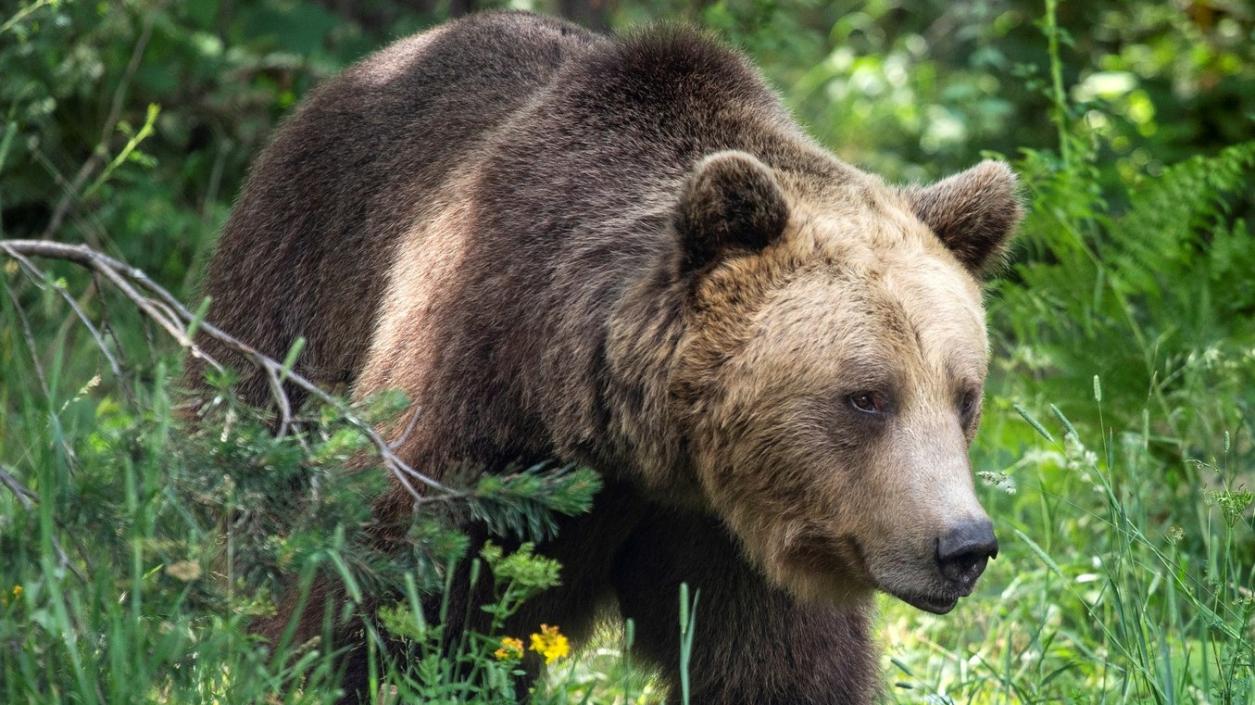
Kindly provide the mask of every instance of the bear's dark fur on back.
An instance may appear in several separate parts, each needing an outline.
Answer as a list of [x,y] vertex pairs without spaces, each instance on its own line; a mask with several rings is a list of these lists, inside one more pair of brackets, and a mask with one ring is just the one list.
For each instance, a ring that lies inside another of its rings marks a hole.
[[[571,57],[599,40],[576,26],[536,16],[478,15],[433,38],[422,35],[402,40],[318,88],[283,126],[255,165],[219,243],[205,282],[205,293],[214,298],[213,315],[222,324],[269,355],[282,355],[296,337],[306,335],[308,345],[300,364],[311,377],[325,383],[351,383],[363,357],[395,241],[419,209],[425,193],[435,190],[455,165],[551,80],[555,72]],[[266,400],[265,380],[253,377],[243,389],[252,402]],[[207,339],[205,344],[228,360],[239,359]]]
[[[848,607],[803,605],[767,582],[744,558],[720,521],[697,506],[695,482],[682,471],[689,461],[667,411],[669,355],[674,355],[690,281],[683,276],[686,259],[672,223],[684,181],[704,155],[740,149],[773,168],[818,183],[849,179],[848,168],[817,147],[799,130],[754,69],[737,54],[692,31],[663,27],[620,39],[598,36],[566,23],[520,12],[474,15],[388,47],[319,88],[285,124],[256,164],[222,237],[205,283],[214,323],[279,359],[297,337],[308,340],[297,368],[317,382],[363,393],[394,385],[405,389],[422,409],[422,419],[399,451],[408,462],[438,477],[447,463],[471,461],[493,471],[513,461],[555,458],[600,469],[608,483],[591,515],[565,522],[557,540],[541,549],[564,563],[563,586],[539,599],[518,619],[555,622],[577,635],[608,595],[638,624],[639,646],[675,679],[677,587],[683,580],[703,590],[693,674],[695,703],[867,703],[874,693],[875,671],[863,603]],[[456,275],[431,292],[414,335],[430,348],[428,362],[416,373],[404,355],[372,355],[372,344],[382,327],[404,331],[409,321],[389,319],[389,287],[405,286],[393,269],[420,242],[415,234],[447,208],[459,208]],[[263,376],[242,380],[247,400],[262,405],[270,396]],[[405,517],[408,499],[401,490],[380,502],[378,511]],[[248,365],[211,339],[201,340],[210,353],[244,371]],[[192,359],[188,381],[197,383],[204,369]]]
[[[218,324],[279,358],[299,335],[307,339],[300,365],[309,377],[326,384],[351,383],[360,370],[397,240],[455,167],[482,158],[482,175],[474,186],[476,235],[465,260],[465,294],[441,297],[459,302],[447,327],[455,337],[478,331],[484,339],[467,342],[467,354],[499,349],[504,335],[577,347],[560,356],[558,375],[599,372],[589,353],[627,281],[670,263],[678,248],[663,226],[675,202],[666,200],[700,156],[730,147],[752,151],[776,167],[812,170],[839,178],[840,165],[809,145],[757,74],[740,56],[689,30],[664,28],[616,42],[556,20],[520,13],[491,13],[460,20],[427,41],[403,40],[319,88],[283,127],[256,165],[218,245],[205,285]],[[460,399],[485,400],[522,383],[545,391],[517,389],[514,394],[541,398],[570,386],[537,374],[536,344],[508,346],[525,354],[461,360],[446,368],[450,380],[482,378],[488,389],[455,391]],[[258,375],[244,387],[249,401],[264,402],[269,392]],[[556,339],[555,324],[582,324],[579,340]],[[211,352],[233,361],[231,352],[206,340]],[[573,429],[564,418],[558,433]]]

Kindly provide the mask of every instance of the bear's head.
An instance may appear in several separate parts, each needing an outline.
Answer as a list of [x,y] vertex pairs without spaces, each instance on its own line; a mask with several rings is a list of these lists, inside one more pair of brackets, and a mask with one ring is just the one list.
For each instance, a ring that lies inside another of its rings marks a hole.
[[944,614],[970,591],[997,547],[991,523],[975,495],[967,450],[979,422],[988,351],[980,280],[999,258],[1020,217],[1014,174],[1003,163],[987,162],[929,187],[894,190],[869,174],[844,169],[826,181],[805,170],[773,169],[746,152],[724,151],[705,157],[688,176],[673,220],[682,251],[680,267],[688,287],[687,326],[670,384],[705,503],[721,516],[753,562],[775,582],[802,598],[841,601],[879,588],[925,610]]

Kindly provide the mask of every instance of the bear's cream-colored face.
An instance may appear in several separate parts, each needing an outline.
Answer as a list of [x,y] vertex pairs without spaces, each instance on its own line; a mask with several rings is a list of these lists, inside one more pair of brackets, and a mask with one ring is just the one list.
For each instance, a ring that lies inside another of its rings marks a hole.
[[[1005,167],[983,165],[973,174],[944,181],[930,190],[892,191],[870,176],[851,189],[857,198],[818,205],[787,194],[797,191],[747,154],[723,153],[698,166],[699,175],[713,166],[726,182],[712,191],[733,197],[721,258],[702,257],[691,304],[690,331],[674,381],[675,396],[688,421],[692,456],[705,499],[739,539],[750,559],[774,581],[804,599],[843,601],[877,587],[929,612],[945,612],[968,593],[996,548],[990,521],[976,498],[967,451],[977,425],[988,358],[981,292],[976,276],[1018,220],[1013,180],[1005,182],[1005,198],[980,205],[1012,211],[965,228],[1007,223],[1001,237],[978,231],[993,247],[961,249],[943,237],[964,235],[937,218],[948,214],[971,218],[975,209],[961,190],[989,198],[990,179],[1011,178]],[[727,248],[728,235],[761,226],[778,232]],[[763,210],[745,203],[773,198],[772,187],[781,201]],[[765,176],[752,190],[736,186]],[[719,214],[718,198],[702,212]],[[681,231],[701,228],[680,220]]]

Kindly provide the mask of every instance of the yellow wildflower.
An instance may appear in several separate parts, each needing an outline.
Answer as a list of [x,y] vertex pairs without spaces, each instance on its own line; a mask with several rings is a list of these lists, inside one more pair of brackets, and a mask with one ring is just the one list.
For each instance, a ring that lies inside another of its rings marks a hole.
[[540,634],[532,633],[530,650],[537,652],[543,656],[546,664],[552,663],[557,660],[568,656],[570,652],[570,646],[567,637],[561,634],[557,626],[542,624]]
[[511,637],[503,637],[500,641],[501,646],[494,653],[494,657],[500,661],[520,659],[524,653],[523,642],[519,639]]
[[22,586],[19,584],[15,584],[12,589],[12,595],[14,600],[19,599],[22,595],[24,591]]

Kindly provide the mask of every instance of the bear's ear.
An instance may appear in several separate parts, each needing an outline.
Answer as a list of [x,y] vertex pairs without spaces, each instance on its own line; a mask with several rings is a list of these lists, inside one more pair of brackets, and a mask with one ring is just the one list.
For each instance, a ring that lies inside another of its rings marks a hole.
[[787,224],[789,212],[785,197],[771,170],[754,156],[741,151],[721,151],[707,156],[698,163],[685,184],[675,215],[675,224],[683,249],[683,268],[686,272],[698,270],[732,251],[758,252],[781,236]]
[[931,229],[969,271],[979,276],[988,272],[992,264],[998,262],[1022,216],[1016,176],[1004,162],[986,160],[974,167],[929,186],[908,188],[904,191],[916,216]]

